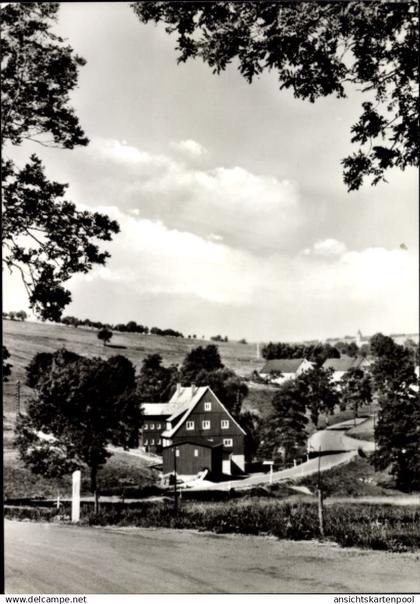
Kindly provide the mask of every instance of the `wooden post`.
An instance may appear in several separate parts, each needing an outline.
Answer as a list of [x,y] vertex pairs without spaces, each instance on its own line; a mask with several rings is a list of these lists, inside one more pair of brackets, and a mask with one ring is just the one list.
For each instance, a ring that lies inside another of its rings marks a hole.
[[176,515],[178,511],[178,500],[177,481],[177,464],[176,457],[177,449],[175,445],[174,450],[174,510]]
[[21,396],[20,392],[21,384],[20,380],[17,380],[16,385],[16,416],[19,416],[20,414],[21,407],[20,404],[21,400]]
[[321,447],[319,447],[318,466],[318,487],[317,491],[318,497],[318,508],[319,530],[321,539],[325,538],[324,537],[324,525],[323,502],[323,497],[321,485]]

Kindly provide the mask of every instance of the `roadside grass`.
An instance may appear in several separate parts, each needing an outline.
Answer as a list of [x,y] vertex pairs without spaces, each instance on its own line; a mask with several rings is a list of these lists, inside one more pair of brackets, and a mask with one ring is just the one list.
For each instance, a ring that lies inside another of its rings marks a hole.
[[[374,468],[367,458],[359,457],[345,465],[341,465],[321,473],[321,482],[322,490],[325,496],[348,496],[352,497],[375,496],[384,496],[401,495],[400,491],[390,488],[391,478],[387,472],[376,472]],[[296,484],[308,487],[313,493],[317,489],[318,483],[317,475],[312,475],[298,480]]]
[[[280,501],[275,499],[247,498],[228,502],[206,503],[181,503],[179,511],[175,513],[172,502],[147,502],[134,509],[122,506],[104,507],[96,514],[90,514],[84,517],[82,522],[87,525],[102,526],[114,525],[121,526],[154,527],[189,529],[219,533],[235,533],[253,535],[272,535],[280,539],[303,540],[319,539],[317,505],[313,502],[296,502]],[[355,546],[364,548],[400,552],[420,549],[420,507],[385,505],[353,504],[349,503],[329,505],[324,514],[325,538],[347,547]],[[59,511],[45,510],[45,515],[39,510],[35,511],[22,509],[16,513],[15,509],[11,508],[5,511],[7,517],[22,519],[26,517],[36,520],[42,519],[49,521],[59,518]]]
[[[47,479],[40,475],[32,473],[21,461],[16,450],[5,450],[4,457],[3,477],[4,475],[3,493],[4,499],[25,498],[54,498],[58,496],[63,497],[71,497],[72,489],[71,476]],[[140,488],[153,485],[156,479],[155,472],[142,459],[123,452],[115,452],[98,474],[98,486],[100,491],[111,491],[115,489],[122,491],[124,484]],[[88,472],[82,473],[81,496],[90,496]]]

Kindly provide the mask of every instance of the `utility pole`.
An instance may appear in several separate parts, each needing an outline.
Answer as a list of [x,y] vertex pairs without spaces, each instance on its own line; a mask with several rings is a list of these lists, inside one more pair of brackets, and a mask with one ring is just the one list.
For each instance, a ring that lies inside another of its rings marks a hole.
[[17,380],[16,385],[16,416],[19,416],[20,414],[20,404],[21,400],[20,397],[20,392],[21,384],[20,380]]
[[317,480],[318,508],[319,528],[321,539],[325,538],[324,537],[324,526],[323,503],[323,497],[321,485],[321,446],[318,452],[318,478]]
[[176,515],[178,511],[178,500],[177,481],[177,466],[176,457],[177,449],[175,445],[174,450],[174,510]]

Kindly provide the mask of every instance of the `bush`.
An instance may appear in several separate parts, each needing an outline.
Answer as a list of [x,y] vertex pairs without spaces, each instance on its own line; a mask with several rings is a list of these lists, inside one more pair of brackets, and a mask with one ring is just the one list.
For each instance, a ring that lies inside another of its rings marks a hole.
[[4,517],[10,519],[19,520],[45,521],[49,522],[54,520],[59,514],[58,508],[44,507],[20,506],[4,505]]

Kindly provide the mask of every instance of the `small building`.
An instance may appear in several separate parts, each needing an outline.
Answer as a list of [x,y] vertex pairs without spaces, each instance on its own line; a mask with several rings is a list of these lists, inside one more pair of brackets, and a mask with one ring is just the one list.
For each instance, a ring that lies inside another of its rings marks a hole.
[[272,383],[280,384],[287,380],[296,378],[300,374],[313,368],[316,364],[304,358],[290,359],[272,359],[266,362],[260,371],[259,374],[262,378],[268,380]]
[[163,475],[176,473],[178,477],[195,475],[204,470],[208,470],[211,475],[220,476],[222,472],[223,444],[219,443],[207,443],[191,441],[184,441],[177,444],[173,444],[168,446],[163,449]]
[[[214,393],[208,386],[200,387],[193,386],[183,387],[178,385],[176,391],[168,403],[148,403],[142,405],[144,421],[140,436],[140,445],[149,451],[157,453],[162,452],[164,458],[168,459],[168,453],[164,453],[166,448],[186,443],[209,447],[220,446],[222,458],[221,470],[225,474],[232,474],[244,472],[245,466],[244,441],[246,433]],[[208,451],[204,453],[199,447],[198,459],[182,463],[186,467],[191,468],[201,464],[204,458],[209,462]],[[197,446],[193,447],[183,448],[183,455],[190,455],[195,458]],[[207,469],[214,475],[219,471],[218,462],[214,468],[211,464]],[[215,459],[214,455],[210,460],[212,464]]]
[[370,366],[371,362],[369,359],[359,356],[355,357],[351,357],[347,355],[341,355],[341,358],[332,358],[326,359],[322,366],[325,369],[333,369],[333,376],[332,374],[333,381],[340,381],[346,373],[350,368],[357,368],[366,369]]

